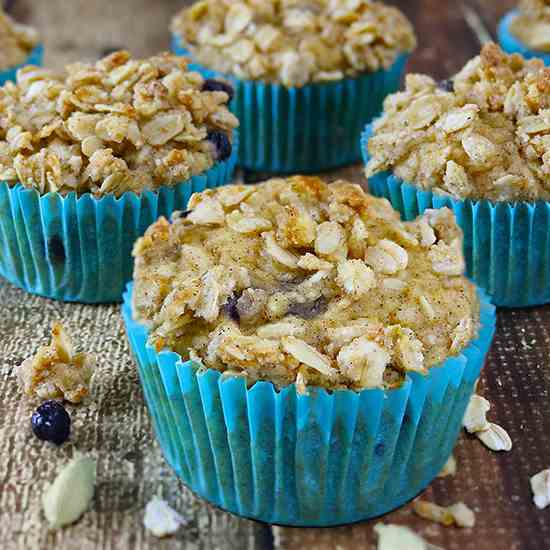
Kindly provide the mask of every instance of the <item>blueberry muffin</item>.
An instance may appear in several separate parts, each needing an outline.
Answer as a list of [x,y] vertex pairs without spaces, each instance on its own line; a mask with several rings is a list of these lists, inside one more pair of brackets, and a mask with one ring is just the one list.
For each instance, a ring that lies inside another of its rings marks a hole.
[[495,310],[463,275],[462,235],[449,209],[429,211],[413,222],[402,222],[388,202],[366,194],[360,187],[340,180],[328,185],[315,177],[297,176],[250,186],[233,185],[193,195],[186,211],[156,222],[136,244],[134,281],[125,297],[123,314],[156,432],[167,460],[194,491],[228,510],[264,521],[297,525],[333,525],[380,515],[411,498],[430,482],[448,459],[492,336]]
[[341,2],[314,0],[298,2],[202,0],[182,10],[173,20],[172,29],[176,52],[190,55],[201,71],[209,77],[229,79],[235,88],[234,110],[243,125],[240,161],[246,168],[276,172],[312,172],[358,160],[357,140],[362,126],[379,112],[384,96],[397,89],[406,58],[416,45],[413,27],[397,8],[371,1]]
[[130,252],[133,242],[158,216],[183,208],[191,193],[229,181],[234,166],[237,119],[227,108],[229,97],[225,91],[205,91],[203,76],[190,70],[182,58],[166,54],[144,59],[134,59],[121,50],[93,64],[75,62],[60,73],[33,66],[26,66],[18,71],[16,83],[7,83],[0,91],[0,210],[6,226],[0,257],[0,273],[14,283],[32,292],[60,299],[96,302],[120,299],[125,282],[131,277],[132,266]]

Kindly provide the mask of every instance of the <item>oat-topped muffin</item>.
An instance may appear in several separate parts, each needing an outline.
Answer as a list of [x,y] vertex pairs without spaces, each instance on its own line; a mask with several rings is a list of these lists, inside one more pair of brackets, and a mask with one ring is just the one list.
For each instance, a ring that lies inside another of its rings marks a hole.
[[420,187],[450,194],[455,197],[500,201],[550,199],[550,70],[539,60],[527,61],[517,54],[507,56],[494,44],[489,44],[451,80],[439,83],[427,76],[411,74],[407,78],[405,91],[390,96],[385,100],[383,116],[375,122],[373,135],[368,144],[369,160],[366,171],[368,177],[385,170],[391,170],[397,176]]
[[359,388],[395,385],[406,371],[422,372],[462,350],[477,333],[479,308],[475,287],[463,277],[462,235],[449,210],[431,211],[414,222],[403,223],[387,201],[366,195],[360,187],[340,180],[328,186],[318,178],[298,176],[285,179],[273,179],[256,186],[230,186],[193,195],[187,212],[174,215],[172,223],[160,218],[135,245],[134,298],[134,317],[150,327],[150,338],[159,350],[165,345],[209,368],[246,376],[250,381],[269,380],[280,386],[295,382],[303,392],[307,385]]
[[521,0],[519,3],[519,11],[518,15],[514,17],[510,24],[510,32],[514,35],[524,44],[533,50],[543,52],[550,52],[550,0]]
[[172,29],[182,40],[197,61],[208,68],[242,78],[280,83],[289,87],[299,87],[311,82],[330,81],[390,67],[400,53],[409,52],[417,45],[413,29],[405,16],[398,9],[376,2],[357,0],[344,2],[332,0],[250,0],[239,2],[228,0],[202,0],[182,10],[174,19]]
[[39,40],[37,31],[31,27],[17,23],[4,13],[3,9],[0,6],[0,70],[8,69],[24,63]]
[[140,191],[178,183],[207,170],[218,160],[224,160],[231,154],[232,132],[239,122],[227,109],[229,97],[225,91],[203,91],[204,80],[200,74],[188,71],[185,59],[166,54],[141,60],[132,59],[127,52],[117,52],[93,64],[80,63],[67,66],[65,72],[58,74],[46,69],[29,66],[18,71],[17,84],[9,83],[0,89],[0,179],[37,189],[41,194],[52,191],[64,194],[71,192],[120,195],[127,191]]

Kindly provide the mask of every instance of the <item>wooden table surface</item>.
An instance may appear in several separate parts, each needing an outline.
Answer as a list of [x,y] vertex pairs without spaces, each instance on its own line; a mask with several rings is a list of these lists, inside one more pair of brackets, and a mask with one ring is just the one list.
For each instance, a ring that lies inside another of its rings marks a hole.
[[[462,500],[476,511],[477,525],[472,529],[445,528],[413,516],[409,505],[381,519],[346,527],[327,529],[294,529],[271,526],[245,520],[213,508],[191,494],[166,467],[152,434],[135,367],[129,356],[118,307],[63,304],[31,296],[0,280],[0,443],[0,549],[117,550],[144,549],[297,549],[306,548],[343,550],[375,548],[374,524],[379,521],[408,525],[436,545],[449,550],[541,550],[550,548],[550,509],[538,511],[532,503],[528,477],[550,465],[550,306],[523,310],[499,310],[498,332],[479,389],[493,404],[489,418],[507,428],[515,445],[510,453],[493,454],[475,439],[462,434],[455,450],[458,466],[457,476],[434,480],[425,497],[443,505]],[[57,65],[81,58],[95,59],[106,50],[124,46],[143,56],[169,47],[167,26],[171,15],[184,2],[172,0],[82,0],[14,1],[11,8],[17,16],[38,26],[46,38],[47,63]],[[79,346],[97,354],[99,361],[92,402],[84,406],[71,408],[73,435],[70,441],[59,449],[39,443],[28,428],[33,405],[20,397],[13,373],[14,367],[46,340],[51,322],[61,318],[77,337]],[[510,1],[406,0],[389,2],[400,6],[416,24],[420,43],[408,69],[446,78],[479,51],[480,41],[493,35],[498,18],[514,3]],[[88,453],[98,458],[98,484],[92,508],[76,525],[54,532],[48,531],[40,511],[40,496],[61,462],[68,460],[76,450]],[[144,531],[142,521],[144,504],[159,491],[189,522],[176,536],[159,541]],[[336,172],[364,184],[360,165]]]

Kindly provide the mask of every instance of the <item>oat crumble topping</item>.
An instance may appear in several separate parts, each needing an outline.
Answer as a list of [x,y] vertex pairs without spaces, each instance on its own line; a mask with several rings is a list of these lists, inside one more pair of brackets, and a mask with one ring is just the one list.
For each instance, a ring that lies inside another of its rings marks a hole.
[[550,0],[522,0],[519,4],[519,14],[512,21],[510,27],[510,31],[523,43],[527,45],[530,49],[543,52],[550,52]]
[[268,379],[280,387],[295,382],[299,391],[306,392],[308,386],[340,388],[390,387],[400,382],[406,370],[424,373],[432,366],[461,351],[478,332],[479,304],[474,286],[463,276],[462,235],[449,209],[428,211],[414,222],[403,223],[387,201],[367,195],[360,187],[341,180],[328,185],[316,177],[297,176],[286,179],[273,179],[255,186],[234,185],[193,195],[187,212],[156,222],[135,245],[134,316],[150,328],[150,340],[159,350],[166,346],[195,361],[228,374],[246,376],[249,382]]
[[25,62],[33,49],[37,46],[39,39],[37,31],[33,28],[16,22],[3,11],[2,7],[0,7],[0,70],[4,70],[15,67]]
[[185,59],[166,54],[142,60],[133,60],[127,52],[121,51],[112,54],[94,64],[77,63],[67,66],[65,73],[55,73],[51,70],[29,66],[18,71],[17,84],[9,83],[0,89],[0,179],[37,189],[41,193],[91,192],[97,195],[112,193],[118,196],[127,191],[139,192],[165,185],[174,185],[208,169],[217,161],[226,158],[231,145],[232,131],[239,123],[227,108],[228,94],[222,91],[203,91],[204,79],[197,73],[188,71]]
[[52,330],[52,342],[47,346],[41,346],[35,356],[24,361],[17,370],[17,376],[24,393],[28,395],[35,395],[44,400],[62,398],[73,403],[80,403],[89,393],[90,383],[96,362],[94,356],[84,352],[76,353],[73,346],[72,340],[61,323],[54,323]]
[[201,0],[182,10],[173,20],[172,31],[181,38],[196,60],[205,66],[226,74],[233,74],[240,78],[280,83],[289,87],[300,87],[311,82],[333,81],[390,67],[400,53],[412,51],[417,44],[412,26],[405,16],[396,8],[365,0],[249,0],[241,2],[230,0]]
[[389,96],[384,103],[384,115],[374,123],[374,134],[367,147],[371,158],[366,169],[367,177],[390,169],[395,175],[424,189],[431,189],[460,198],[489,199],[494,201],[533,200],[550,200],[550,70],[539,60],[526,61],[518,54],[507,56],[494,44],[489,44],[457,74],[451,82],[438,83],[428,76],[411,74],[406,78],[406,90]]

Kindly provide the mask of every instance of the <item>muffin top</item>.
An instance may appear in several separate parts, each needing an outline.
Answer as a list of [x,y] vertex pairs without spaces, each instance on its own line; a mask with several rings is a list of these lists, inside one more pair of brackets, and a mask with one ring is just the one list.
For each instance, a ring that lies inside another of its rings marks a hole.
[[0,6],[0,70],[5,70],[21,64],[25,62],[32,50],[38,43],[39,40],[37,31],[31,27],[17,23],[4,13],[3,9]]
[[90,192],[96,195],[111,193],[118,196],[127,191],[139,192],[165,185],[174,185],[208,169],[218,160],[225,160],[231,152],[232,132],[239,122],[228,110],[229,95],[224,91],[207,91],[212,88],[197,72],[188,72],[185,59],[166,54],[142,60],[133,60],[127,52],[121,51],[112,54],[94,64],[71,64],[61,73],[28,65],[18,71],[16,84],[10,82],[0,89],[0,179],[37,189],[40,193],[57,192],[64,194],[74,191],[78,193]]
[[463,275],[462,235],[449,209],[431,210],[414,222],[404,223],[386,200],[367,195],[360,187],[340,180],[328,185],[315,177],[294,176],[287,179],[273,179],[255,186],[233,185],[192,195],[188,211],[157,221],[136,244],[133,299],[134,317],[150,328],[150,341],[159,350],[165,346],[200,364],[233,375],[243,375],[250,381],[269,380],[279,387],[295,382],[302,393],[310,385],[332,388],[392,387],[400,382],[407,371],[427,372],[428,368],[461,351],[478,332],[479,305],[475,288]]
[[243,1],[222,0],[201,0],[184,9],[173,19],[172,30],[183,42],[198,62],[207,67],[226,74],[231,74],[240,78],[280,83],[288,87],[300,87],[311,82],[331,81],[388,68],[393,64],[399,54],[414,49],[416,41],[412,25],[398,9],[380,3],[363,0],[252,0]]
[[367,146],[370,157],[366,170],[367,177],[389,169],[397,176],[422,188],[450,194],[455,197],[499,201],[517,201],[550,200],[550,70],[539,60],[526,61],[518,54],[507,56],[494,44],[489,44],[451,80],[438,83],[428,76],[410,74],[406,80],[406,90],[392,95],[385,100],[383,115],[374,123],[373,134]]
[[527,45],[530,49],[545,52],[550,52],[550,0],[522,0],[519,4],[519,14],[512,21],[510,25],[510,31],[522,42]]

